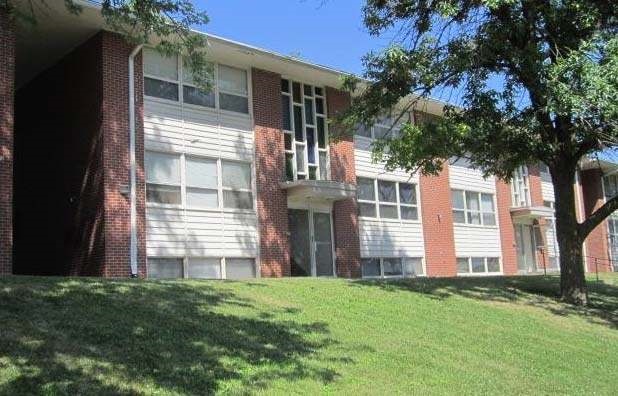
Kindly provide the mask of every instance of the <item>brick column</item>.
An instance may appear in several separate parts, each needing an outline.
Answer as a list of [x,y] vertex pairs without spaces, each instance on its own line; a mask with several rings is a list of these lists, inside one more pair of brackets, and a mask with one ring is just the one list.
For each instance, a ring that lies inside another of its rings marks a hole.
[[[607,221],[602,221],[589,235],[585,241],[587,257],[585,261],[588,266],[588,271],[592,272],[596,272],[595,258],[598,258],[598,272],[607,272],[612,270],[609,260],[609,254]],[[581,186],[583,195],[585,219],[587,218],[605,202],[602,183],[604,182],[601,169],[592,169],[590,170],[581,171]]]
[[[122,190],[128,188],[130,179],[129,142],[128,81],[128,58],[133,49],[120,35],[108,32],[102,32],[102,57],[103,61],[102,80],[103,87],[102,116],[104,184],[105,262],[104,276],[113,277],[125,277],[130,275],[130,199],[122,194]],[[144,140],[143,125],[143,86],[141,55],[138,55],[135,60],[136,129],[137,189],[138,271],[141,277],[146,275],[145,222]]]
[[[357,205],[355,197],[335,202],[333,206],[333,212],[337,276],[351,278],[361,278],[359,229]],[[356,179],[353,136],[346,134],[342,134],[337,140],[330,143],[330,158],[331,176],[333,180],[356,185]],[[330,87],[326,87],[326,93],[328,116],[333,117],[350,106],[349,94]]]
[[0,5],[0,275],[12,274],[13,226],[13,164],[14,132],[14,87],[15,65],[15,34],[13,22],[7,11]]
[[513,275],[517,274],[517,261],[516,250],[515,231],[510,212],[510,208],[512,204],[511,199],[511,186],[500,179],[496,179],[497,214],[498,218],[502,256],[503,273],[506,275]]
[[452,207],[448,164],[444,164],[442,172],[437,176],[420,176],[419,185],[421,201],[422,222],[424,237],[426,267],[428,276],[456,276],[456,256],[454,238]]
[[252,69],[253,114],[254,120],[257,200],[257,208],[259,228],[261,274],[265,277],[291,276],[290,251],[288,232],[287,196],[286,191],[280,188],[279,183],[284,180],[284,137],[282,131],[281,87],[281,75],[258,69]]

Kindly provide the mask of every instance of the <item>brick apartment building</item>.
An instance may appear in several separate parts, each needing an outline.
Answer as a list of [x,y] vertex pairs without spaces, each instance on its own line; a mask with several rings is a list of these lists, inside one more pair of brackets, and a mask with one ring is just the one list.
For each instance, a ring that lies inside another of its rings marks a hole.
[[[132,48],[119,35],[105,30],[97,8],[86,7],[79,17],[66,12],[63,2],[50,2],[49,13],[34,27],[15,26],[4,10],[0,10],[0,274],[15,274],[227,278],[298,276],[380,277],[425,276],[509,275],[559,269],[553,214],[553,188],[545,166],[534,164],[518,169],[509,185],[494,178],[485,179],[462,160],[449,164],[437,178],[408,174],[402,171],[386,172],[381,164],[371,162],[371,141],[395,126],[386,118],[371,128],[359,128],[352,139],[329,141],[327,119],[347,107],[350,96],[337,89],[342,72],[217,37],[210,37],[210,55],[214,63],[213,91],[205,95],[193,86],[190,72],[178,57],[164,58],[148,48]],[[582,164],[575,183],[578,216],[582,219],[618,191],[617,164],[590,160]],[[594,230],[585,243],[586,270],[611,271],[613,259],[618,259],[618,218],[612,217]],[[442,103],[430,100],[408,116],[413,123],[441,112]]]

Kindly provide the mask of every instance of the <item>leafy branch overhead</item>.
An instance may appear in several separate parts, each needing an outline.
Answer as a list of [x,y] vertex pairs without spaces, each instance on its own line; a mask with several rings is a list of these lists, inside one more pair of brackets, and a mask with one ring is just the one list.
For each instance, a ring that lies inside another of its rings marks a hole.
[[[426,97],[439,91],[458,93],[460,98],[456,106],[446,106],[443,127],[434,125],[414,126],[408,124],[402,131],[400,141],[384,142],[390,149],[383,151],[384,143],[376,145],[387,161],[412,169],[418,166],[423,172],[434,173],[439,169],[437,158],[445,160],[453,156],[465,156],[484,172],[508,179],[517,166],[541,160],[551,166],[560,155],[574,163],[584,155],[618,144],[616,130],[618,115],[618,69],[617,2],[572,0],[556,2],[497,0],[473,1],[466,0],[408,1],[369,0],[364,8],[365,24],[371,34],[393,33],[396,38],[393,45],[382,52],[369,54],[364,58],[366,86],[356,98],[346,120],[348,128],[359,122],[370,124],[382,111],[406,103],[419,109],[421,102],[413,102],[417,96]],[[347,88],[354,89],[356,85],[352,77],[345,82]]]

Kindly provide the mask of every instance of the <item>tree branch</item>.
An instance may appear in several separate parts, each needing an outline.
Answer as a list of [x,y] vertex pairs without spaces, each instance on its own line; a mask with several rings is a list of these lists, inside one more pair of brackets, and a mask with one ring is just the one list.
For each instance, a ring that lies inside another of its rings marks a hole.
[[581,240],[584,240],[595,227],[596,227],[604,220],[615,211],[618,210],[618,195],[615,195],[593,213],[584,221],[578,225],[578,229],[577,230]]

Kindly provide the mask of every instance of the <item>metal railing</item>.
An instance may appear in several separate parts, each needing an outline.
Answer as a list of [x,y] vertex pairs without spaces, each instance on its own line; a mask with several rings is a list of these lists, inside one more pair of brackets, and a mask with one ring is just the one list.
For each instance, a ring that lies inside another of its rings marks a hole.
[[618,261],[616,260],[585,255],[584,258],[594,260],[593,262],[594,266],[594,270],[597,283],[599,280],[599,265],[605,264],[609,264],[609,269],[610,267],[611,271],[616,272],[618,267]]

